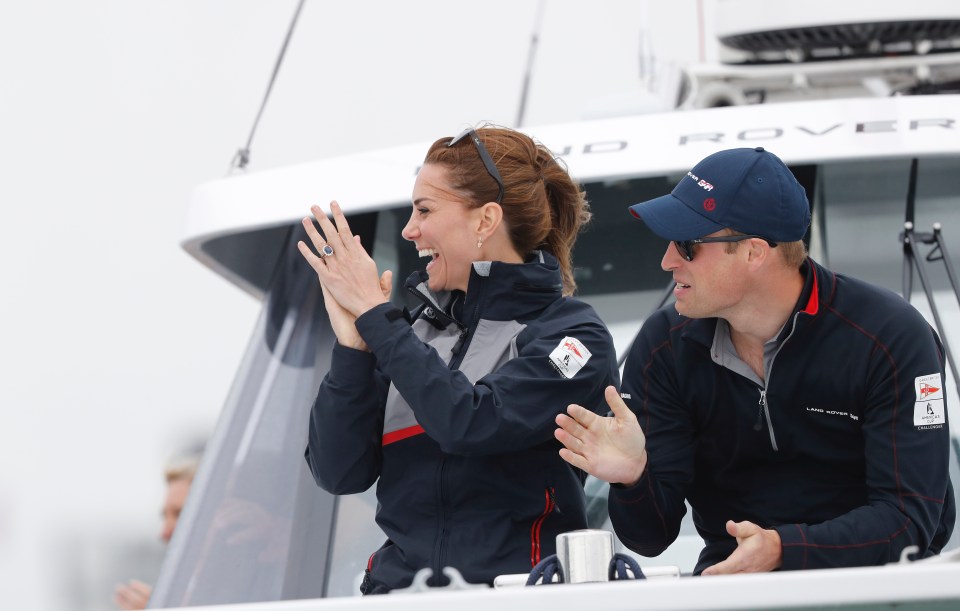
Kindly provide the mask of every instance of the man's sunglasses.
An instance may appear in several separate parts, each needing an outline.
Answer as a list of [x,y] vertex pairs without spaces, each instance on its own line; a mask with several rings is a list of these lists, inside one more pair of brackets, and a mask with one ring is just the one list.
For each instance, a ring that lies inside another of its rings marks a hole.
[[489,175],[496,181],[499,191],[496,200],[497,204],[501,203],[504,193],[504,184],[500,174],[490,155],[474,129],[468,128],[452,139],[447,145],[448,148],[455,145],[466,137],[470,138],[474,144]]
[[694,257],[694,247],[699,244],[707,243],[726,242],[739,242],[747,239],[756,238],[765,240],[771,247],[777,247],[776,243],[760,236],[752,235],[733,235],[727,236],[707,237],[690,240],[678,241],[672,241],[679,253],[688,261],[692,261]]

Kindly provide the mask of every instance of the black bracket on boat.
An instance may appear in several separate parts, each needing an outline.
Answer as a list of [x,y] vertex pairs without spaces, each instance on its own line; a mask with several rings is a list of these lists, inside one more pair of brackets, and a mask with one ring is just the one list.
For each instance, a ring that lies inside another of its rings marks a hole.
[[[668,282],[659,299],[651,309],[648,314],[643,320],[645,321],[653,315],[658,310],[664,306],[670,298],[676,285],[672,278]],[[639,335],[639,329],[629,344],[620,355],[618,359],[618,367],[622,367],[631,349],[633,344],[636,340],[636,336]]]
[[[955,296],[960,305],[960,293],[956,274],[944,243],[941,223],[933,223],[932,232],[915,232],[914,218],[918,162],[915,157],[911,163],[905,215],[904,230],[900,235],[903,249],[903,296],[909,303],[913,288],[913,272],[915,268],[926,297],[952,373],[956,387],[960,390],[960,376],[935,301],[929,276],[924,263],[942,261]],[[920,244],[933,246],[925,256],[921,256],[917,249]]]

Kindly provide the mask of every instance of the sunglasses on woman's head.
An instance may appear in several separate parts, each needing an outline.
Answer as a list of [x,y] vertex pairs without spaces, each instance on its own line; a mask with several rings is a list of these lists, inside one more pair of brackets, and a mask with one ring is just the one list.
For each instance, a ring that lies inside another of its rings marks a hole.
[[453,146],[466,137],[470,138],[474,144],[489,175],[496,181],[499,190],[496,202],[501,204],[504,193],[504,184],[500,174],[489,153],[485,147],[474,129],[468,128],[452,139],[447,145],[448,148]]
[[756,238],[766,240],[771,247],[776,247],[777,243],[771,241],[758,235],[733,235],[727,236],[707,237],[690,240],[678,241],[673,241],[673,243],[682,257],[688,261],[692,261],[694,257],[694,248],[697,244],[723,242],[739,242],[747,239]]

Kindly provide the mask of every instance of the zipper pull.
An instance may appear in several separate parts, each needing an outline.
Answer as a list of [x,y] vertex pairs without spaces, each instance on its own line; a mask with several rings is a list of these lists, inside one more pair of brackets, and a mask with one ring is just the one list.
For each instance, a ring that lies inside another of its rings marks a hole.
[[754,430],[758,432],[762,430],[762,426],[764,413],[765,389],[760,389],[760,396],[758,404],[758,413],[757,420],[754,426]]
[[452,349],[452,353],[454,356],[458,355],[462,347],[467,335],[467,328],[461,328],[460,330],[459,337]]

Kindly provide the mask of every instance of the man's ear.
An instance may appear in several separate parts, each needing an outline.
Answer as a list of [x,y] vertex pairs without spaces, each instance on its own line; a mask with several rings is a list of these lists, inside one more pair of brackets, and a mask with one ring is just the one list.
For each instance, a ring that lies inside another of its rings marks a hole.
[[484,239],[486,239],[494,233],[501,223],[503,218],[503,211],[501,205],[495,202],[489,202],[478,208],[479,216],[478,235]]
[[761,264],[771,257],[774,254],[771,252],[772,248],[765,240],[758,238],[752,238],[747,241],[748,253],[748,261],[751,263]]

